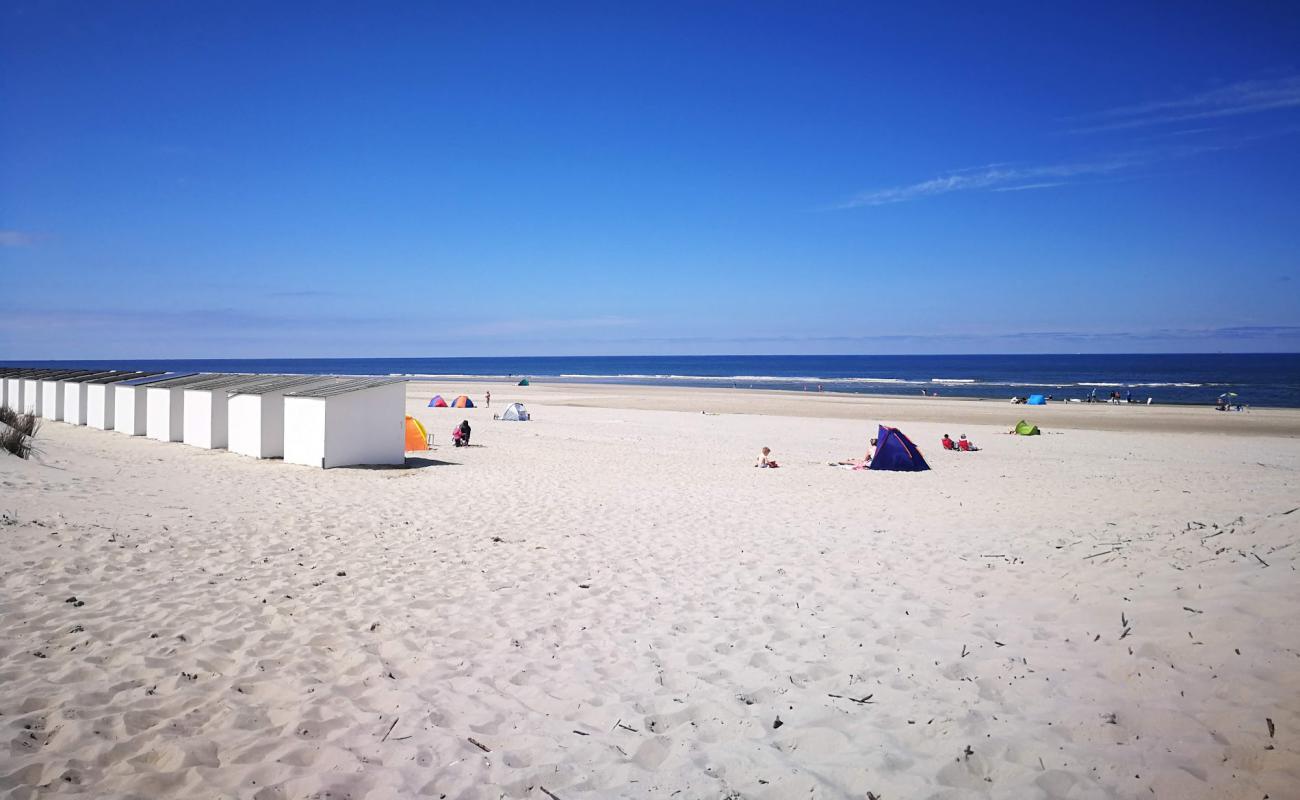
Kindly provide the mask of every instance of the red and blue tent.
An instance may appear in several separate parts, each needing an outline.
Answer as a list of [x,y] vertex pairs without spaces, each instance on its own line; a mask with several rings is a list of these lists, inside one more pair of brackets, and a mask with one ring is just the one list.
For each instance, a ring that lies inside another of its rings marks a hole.
[[427,407],[439,407],[443,408],[448,407],[447,402],[443,399],[441,395],[435,395],[429,402]]
[[881,425],[878,431],[876,450],[869,467],[873,470],[912,471],[922,471],[930,469],[921,453],[914,443],[898,429]]
[[451,402],[450,406],[454,408],[473,408],[475,407],[472,401],[467,395],[461,395]]

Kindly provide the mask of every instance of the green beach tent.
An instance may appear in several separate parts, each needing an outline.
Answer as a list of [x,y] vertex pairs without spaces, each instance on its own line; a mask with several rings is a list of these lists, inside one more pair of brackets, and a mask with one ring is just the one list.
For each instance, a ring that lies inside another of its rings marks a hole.
[[517,386],[529,386],[530,382],[528,378],[524,378],[518,382]]
[[1025,420],[1021,420],[1015,427],[1015,433],[1022,436],[1029,436],[1040,435],[1040,430],[1036,425],[1032,425]]

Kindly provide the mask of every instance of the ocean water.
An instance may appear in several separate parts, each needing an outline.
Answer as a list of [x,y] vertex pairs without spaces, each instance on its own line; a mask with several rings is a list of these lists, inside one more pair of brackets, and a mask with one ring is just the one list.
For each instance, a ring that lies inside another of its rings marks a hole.
[[1156,403],[1211,404],[1222,394],[1235,391],[1240,402],[1256,406],[1300,407],[1300,354],[1113,354],[1105,355],[749,356],[601,356],[454,358],[245,359],[0,362],[0,366],[51,366],[192,371],[372,375],[453,375],[528,377],[539,382],[595,382],[629,384],[706,386],[911,395],[930,394],[1001,399],[1038,393],[1053,395],[1056,399],[1085,398],[1095,391],[1102,399],[1114,390],[1143,403],[1149,396]]

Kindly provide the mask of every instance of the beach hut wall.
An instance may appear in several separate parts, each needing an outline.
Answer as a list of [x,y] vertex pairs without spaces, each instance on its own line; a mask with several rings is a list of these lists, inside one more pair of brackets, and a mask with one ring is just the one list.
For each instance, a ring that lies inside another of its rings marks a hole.
[[296,389],[304,390],[317,385],[327,385],[340,379],[320,376],[276,376],[259,383],[232,388],[228,393],[228,450],[255,458],[279,458],[284,456],[284,392]]
[[359,465],[399,465],[405,463],[405,381],[401,379],[358,379],[341,379],[316,386],[286,392],[284,396],[284,461],[325,468]]
[[237,376],[226,376],[185,386],[183,392],[183,441],[187,444],[207,449],[225,449],[228,445],[228,425],[229,391],[236,391],[241,387],[265,382],[267,375],[241,375]]
[[41,416],[52,421],[63,421],[65,417],[65,405],[64,401],[68,384],[79,377],[94,374],[91,370],[72,370],[57,372],[43,377],[41,381],[42,388],[41,397]]
[[121,373],[101,372],[88,373],[63,381],[63,420],[73,425],[86,425],[88,418],[87,410],[88,382],[94,379]]
[[103,376],[85,381],[85,422],[88,426],[102,430],[114,430],[116,426],[115,412],[116,408],[117,386],[126,381],[149,376],[163,374],[154,372],[116,372]]
[[146,402],[146,435],[150,438],[166,442],[179,442],[183,440],[184,430],[184,391],[187,386],[203,382],[221,376],[214,374],[200,374],[191,376],[160,381],[145,386]]

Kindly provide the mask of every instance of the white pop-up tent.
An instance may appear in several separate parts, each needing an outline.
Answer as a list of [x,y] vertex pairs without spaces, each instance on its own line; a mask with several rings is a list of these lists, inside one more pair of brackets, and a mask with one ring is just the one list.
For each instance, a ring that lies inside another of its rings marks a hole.
[[515,402],[509,405],[500,416],[499,419],[503,421],[529,421],[530,416],[522,403]]
[[325,468],[356,465],[400,465],[405,463],[405,380],[392,378],[339,378],[316,385],[288,391],[284,395],[284,461]]
[[184,411],[184,389],[188,386],[207,381],[224,376],[216,373],[203,373],[184,377],[180,377],[156,382],[145,385],[146,405],[146,435],[150,438],[165,442],[179,442],[183,440]]
[[201,382],[186,385],[183,389],[183,431],[182,442],[206,449],[226,449],[228,442],[228,392],[244,386],[265,381],[266,375],[228,375]]
[[284,441],[285,391],[302,390],[318,385],[337,382],[337,378],[317,376],[287,376],[266,376],[263,381],[230,389],[228,393],[228,450],[256,458],[278,458],[284,456]]
[[[117,372],[101,377],[91,379],[85,382],[85,419],[88,426],[102,430],[114,430],[116,426],[116,402],[118,386],[135,380],[164,374],[157,372]],[[141,391],[140,395],[142,402],[145,395]],[[140,416],[143,421],[144,415],[143,410]]]
[[87,425],[87,407],[86,403],[88,382],[95,379],[122,373],[99,371],[63,379],[62,419],[70,424],[77,425]]

